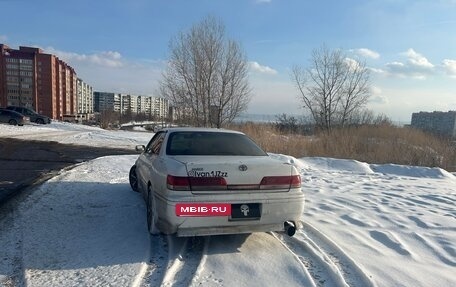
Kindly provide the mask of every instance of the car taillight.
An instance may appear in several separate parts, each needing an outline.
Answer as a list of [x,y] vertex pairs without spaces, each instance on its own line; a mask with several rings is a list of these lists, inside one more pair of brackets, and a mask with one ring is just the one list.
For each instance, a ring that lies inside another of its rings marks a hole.
[[299,175],[294,175],[292,176],[272,176],[264,177],[261,182],[260,185],[260,189],[282,189],[297,188],[301,187],[301,180]]
[[292,178],[290,186],[290,188],[300,188],[301,186],[301,179],[300,175],[295,175],[290,177],[292,177]]
[[190,190],[190,183],[188,179],[188,177],[180,177],[169,175],[167,177],[167,185],[168,189],[173,190]]
[[181,177],[169,175],[167,177],[167,185],[168,189],[173,190],[227,190],[227,183],[224,177]]

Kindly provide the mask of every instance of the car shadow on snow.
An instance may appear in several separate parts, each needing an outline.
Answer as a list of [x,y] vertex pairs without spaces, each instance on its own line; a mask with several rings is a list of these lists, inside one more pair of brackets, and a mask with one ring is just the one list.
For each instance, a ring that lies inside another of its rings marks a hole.
[[231,235],[218,235],[210,237],[210,247],[207,253],[209,255],[223,254],[227,254],[240,253],[240,249],[249,237],[250,236],[254,236],[254,234],[235,234]]

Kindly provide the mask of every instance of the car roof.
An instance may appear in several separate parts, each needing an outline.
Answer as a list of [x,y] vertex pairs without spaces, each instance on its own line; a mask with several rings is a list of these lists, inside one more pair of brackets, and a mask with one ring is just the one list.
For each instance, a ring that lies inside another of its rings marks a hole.
[[0,106],[0,110],[8,112],[13,114],[18,115],[22,117],[23,115],[20,113],[13,110],[5,109],[7,108],[1,108]]
[[240,134],[244,134],[244,133],[237,131],[225,129],[212,128],[192,127],[171,127],[169,128],[163,128],[162,131],[175,132],[212,132],[225,133]]
[[18,108],[25,109],[34,110],[31,108],[20,106],[9,105],[9,106],[6,107],[9,108]]

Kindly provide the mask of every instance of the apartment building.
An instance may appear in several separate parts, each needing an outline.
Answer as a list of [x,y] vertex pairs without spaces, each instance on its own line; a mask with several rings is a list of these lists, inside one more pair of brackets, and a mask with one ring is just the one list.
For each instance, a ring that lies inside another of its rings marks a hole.
[[80,114],[93,114],[94,110],[94,106],[93,87],[86,83],[81,79],[79,77],[77,80],[77,113]]
[[112,111],[116,112],[120,112],[121,100],[121,96],[122,95],[113,93],[105,92],[96,92],[96,91],[93,93],[94,97],[94,112]]
[[151,113],[160,119],[167,118],[169,110],[169,102],[168,100],[163,98],[154,97],[152,98],[151,99]]
[[445,136],[456,137],[456,111],[440,112],[442,111],[436,111],[432,112],[421,112],[412,114],[411,126],[422,130]]
[[78,113],[74,116],[71,116],[72,119],[76,119],[79,122],[86,122],[95,119],[94,110],[94,104],[93,87],[86,83],[81,79],[79,77],[77,80],[77,107],[76,112]]
[[54,55],[44,53],[41,49],[32,47],[26,47],[20,46],[19,49],[13,49],[4,44],[0,44],[0,106],[14,105],[32,108],[38,112],[54,119],[62,119],[64,115],[69,115],[77,113],[77,79],[75,70],[67,64]]
[[166,118],[168,114],[168,100],[166,99],[148,96],[126,94],[94,91],[94,111],[96,112],[111,111],[118,112],[122,111],[122,114],[126,114],[130,113],[135,114],[143,114],[153,116],[157,118]]

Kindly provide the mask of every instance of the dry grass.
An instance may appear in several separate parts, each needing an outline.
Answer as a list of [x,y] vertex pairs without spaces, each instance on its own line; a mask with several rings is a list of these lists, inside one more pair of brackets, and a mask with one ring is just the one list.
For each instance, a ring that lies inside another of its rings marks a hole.
[[270,124],[247,123],[240,125],[234,125],[229,128],[242,131],[256,141],[265,151],[291,155],[296,157],[313,156],[353,159],[370,163],[390,163],[434,167],[440,167],[450,171],[456,171],[456,148],[453,142],[414,129],[387,125],[381,126],[364,126],[334,130],[330,133],[320,133],[314,136],[290,135],[282,134]]

